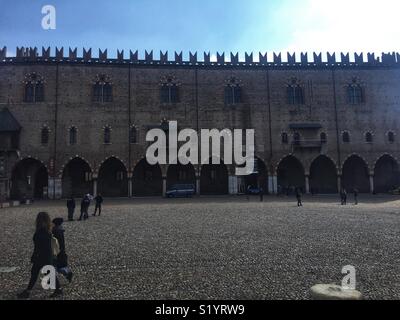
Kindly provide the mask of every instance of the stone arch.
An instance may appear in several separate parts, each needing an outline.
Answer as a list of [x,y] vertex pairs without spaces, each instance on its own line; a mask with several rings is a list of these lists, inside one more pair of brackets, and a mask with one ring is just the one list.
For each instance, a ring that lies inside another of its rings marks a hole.
[[374,169],[374,191],[378,193],[387,193],[396,188],[400,187],[400,172],[398,162],[394,157],[388,154],[385,154],[378,159],[375,164]]
[[255,160],[254,173],[250,175],[244,177],[244,190],[239,190],[241,194],[242,193],[246,192],[246,191],[249,186],[253,187],[262,188],[265,194],[269,193],[268,192],[268,169],[265,163],[261,158],[255,156]]
[[192,184],[196,187],[196,172],[195,167],[191,164],[185,165],[179,164],[175,164],[177,165],[169,165],[167,171],[167,190],[171,188],[173,185],[178,184]]
[[27,199],[42,199],[47,197],[48,185],[48,170],[46,165],[41,161],[32,157],[28,157],[23,159],[16,163],[12,171],[11,180],[11,198],[16,200]]
[[332,159],[325,155],[320,155],[313,161],[310,167],[310,190],[312,194],[329,194],[338,193],[337,172],[337,167],[335,163]]
[[279,163],[277,167],[278,185],[278,191],[282,192],[285,190],[286,193],[288,193],[296,188],[301,188],[305,193],[305,174],[304,167],[300,160],[293,155],[289,155],[282,159]]
[[229,178],[229,174],[227,166],[221,160],[219,164],[212,164],[212,159],[211,157],[208,164],[203,164],[201,168],[200,179],[200,191],[202,195],[225,195],[229,193],[229,184],[228,180]]
[[138,162],[134,169],[133,174],[133,195],[142,197],[149,196],[162,196],[163,190],[163,186],[162,171],[160,165],[150,165],[145,158]]
[[128,197],[128,175],[127,170],[125,164],[121,160],[116,157],[112,156],[101,163],[98,171],[97,184],[97,192],[105,197]]
[[369,170],[368,164],[361,156],[354,154],[347,158],[343,165],[342,170],[342,187],[346,189],[348,192],[352,192],[356,188],[359,192],[364,193],[370,193]]
[[63,166],[62,175],[62,193],[64,198],[71,197],[81,197],[86,194],[91,194],[93,191],[92,174],[92,170],[88,162],[79,156],[72,158]]

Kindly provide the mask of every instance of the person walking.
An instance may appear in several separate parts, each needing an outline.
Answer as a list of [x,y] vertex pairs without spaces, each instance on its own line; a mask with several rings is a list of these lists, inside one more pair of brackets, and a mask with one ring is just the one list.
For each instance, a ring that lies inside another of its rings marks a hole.
[[89,195],[85,195],[82,200],[81,203],[81,212],[79,220],[80,222],[82,219],[87,220],[88,218],[88,212],[90,204],[90,200],[88,196]]
[[70,221],[74,221],[74,218],[73,218],[76,205],[75,201],[73,197],[71,197],[71,198],[67,200],[68,217],[69,222]]
[[262,187],[260,187],[259,192],[260,198],[260,202],[263,202],[264,195],[264,191]]
[[354,188],[354,197],[355,205],[358,205],[358,194],[359,192],[357,188]]
[[66,253],[65,246],[65,238],[64,236],[65,230],[62,225],[64,221],[63,220],[62,218],[57,218],[52,221],[54,226],[53,225],[52,233],[53,235],[57,240],[59,244],[60,251],[56,258],[56,262],[55,264],[58,272],[64,275],[71,284],[72,281],[73,274],[72,272],[68,265],[68,257]]
[[297,203],[298,207],[303,206],[302,201],[302,194],[300,188],[296,188],[296,193]]
[[347,206],[347,193],[346,189],[343,189],[343,198],[342,202],[344,206]]
[[99,217],[101,214],[103,200],[103,196],[102,198],[101,194],[99,194],[94,198],[95,202],[95,210],[93,216],[96,216],[97,210],[99,210]]
[[[36,230],[33,237],[34,246],[34,250],[31,259],[32,266],[31,270],[31,274],[29,283],[27,287],[28,288],[16,296],[20,299],[28,299],[35,284],[43,267],[48,266],[53,266],[55,261],[54,260],[52,242],[51,223],[50,216],[45,212],[41,212],[37,214],[36,223]],[[63,293],[61,288],[57,276],[56,278],[56,289],[51,296],[52,298],[60,296]]]

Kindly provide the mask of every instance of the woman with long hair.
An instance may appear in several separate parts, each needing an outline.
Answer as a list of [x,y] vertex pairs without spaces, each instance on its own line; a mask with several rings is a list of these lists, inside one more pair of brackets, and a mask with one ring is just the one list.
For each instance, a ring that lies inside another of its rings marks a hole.
[[[33,237],[34,246],[34,250],[31,259],[32,264],[31,275],[29,283],[27,289],[22,292],[23,293],[18,294],[18,298],[25,299],[29,298],[31,291],[36,283],[38,278],[41,271],[44,266],[54,266],[54,259],[52,247],[52,223],[49,214],[45,212],[41,212],[37,215],[36,222],[36,229],[35,233]],[[56,297],[61,295],[63,293],[58,280],[56,276],[56,289],[51,297]]]

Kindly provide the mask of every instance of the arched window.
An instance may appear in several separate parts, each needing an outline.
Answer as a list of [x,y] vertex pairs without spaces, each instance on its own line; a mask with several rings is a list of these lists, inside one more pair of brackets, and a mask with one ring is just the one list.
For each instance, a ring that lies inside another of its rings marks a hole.
[[76,145],[77,143],[77,131],[76,127],[71,127],[69,130],[69,144],[72,145]]
[[304,92],[303,88],[298,81],[294,78],[290,82],[287,87],[287,100],[288,104],[293,105],[302,105],[305,103],[304,100]]
[[372,133],[368,132],[365,134],[365,139],[367,143],[372,143],[373,141],[373,137]]
[[347,86],[347,102],[350,104],[355,105],[362,104],[364,101],[364,94],[362,86],[359,83],[357,79],[353,79],[352,83]]
[[288,134],[285,132],[281,134],[281,138],[282,144],[288,144]]
[[395,141],[395,134],[392,132],[388,132],[388,142],[390,143],[394,143]]
[[43,102],[44,100],[44,82],[43,78],[39,75],[35,73],[32,73],[25,76],[24,84],[25,84],[24,102],[34,103],[39,102]]
[[320,140],[322,144],[326,144],[327,142],[327,137],[326,133],[322,132],[320,135]]
[[350,141],[350,136],[349,132],[345,131],[347,132],[343,132],[342,137],[343,142],[345,143],[349,143]]
[[137,135],[137,131],[136,126],[135,128],[134,126],[130,128],[129,137],[130,144],[134,144],[138,143]]
[[298,146],[300,145],[301,137],[299,133],[297,132],[295,132],[293,137],[294,145]]
[[237,79],[233,77],[226,81],[225,90],[225,104],[227,105],[231,105],[235,104],[242,103],[242,88],[241,81],[237,80]]
[[49,142],[49,129],[47,127],[43,127],[45,128],[42,128],[41,133],[41,144],[43,145],[47,145]]
[[103,75],[97,75],[96,79],[93,85],[93,102],[101,102],[99,103],[108,102],[112,102],[113,100],[113,95],[112,84],[110,79],[107,75],[101,74]]
[[179,84],[174,77],[170,76],[172,77],[167,77],[162,79],[161,82],[161,89],[160,93],[161,97],[161,103],[171,104],[174,103],[178,103],[180,102],[179,95]]
[[104,144],[110,144],[111,142],[111,128],[109,127],[105,127],[104,130]]

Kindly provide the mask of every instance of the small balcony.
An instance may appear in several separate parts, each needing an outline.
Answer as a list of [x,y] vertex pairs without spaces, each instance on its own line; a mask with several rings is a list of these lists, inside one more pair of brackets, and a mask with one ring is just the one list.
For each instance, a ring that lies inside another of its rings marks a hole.
[[324,142],[320,140],[300,140],[296,141],[293,141],[292,144],[293,149],[321,149],[324,144]]

